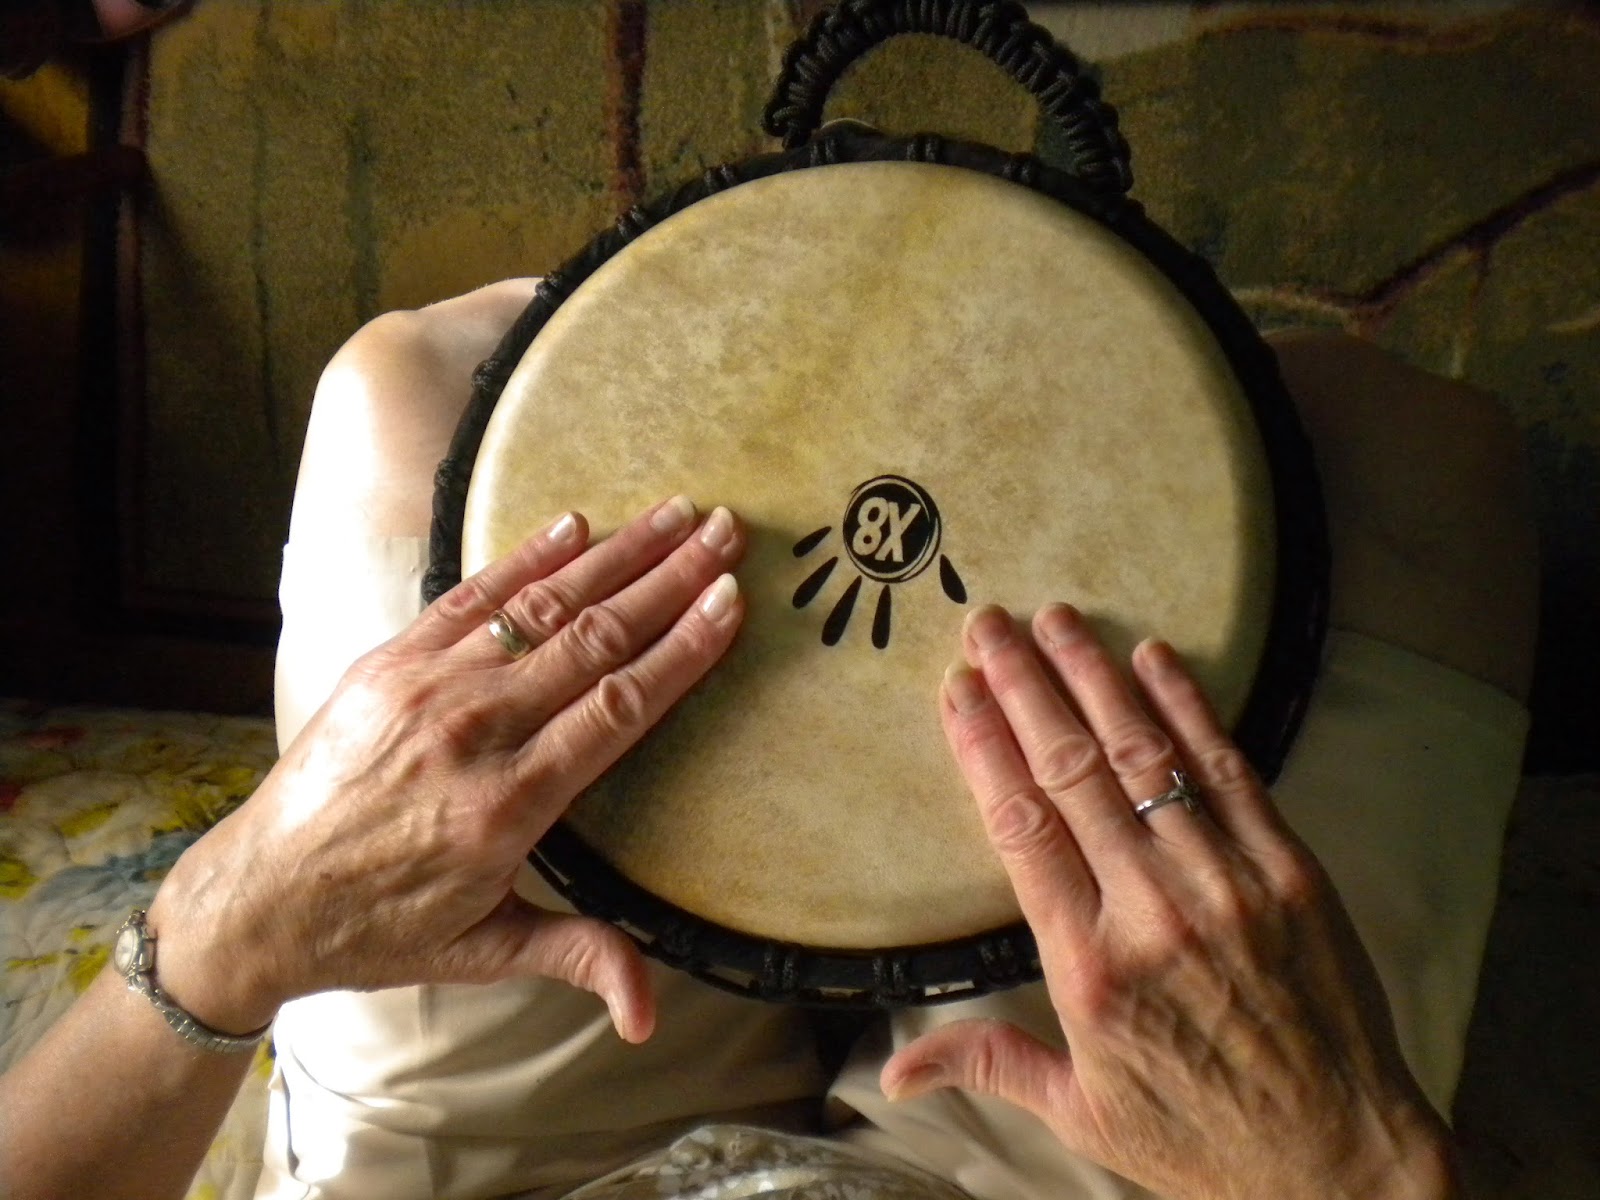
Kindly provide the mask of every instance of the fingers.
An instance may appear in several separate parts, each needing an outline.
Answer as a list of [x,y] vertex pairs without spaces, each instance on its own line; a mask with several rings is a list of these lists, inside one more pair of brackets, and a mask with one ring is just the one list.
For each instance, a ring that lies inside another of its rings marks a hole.
[[561,799],[559,808],[527,813],[529,845],[540,837],[567,802],[592,782],[643,735],[715,664],[731,643],[745,610],[735,577],[724,573],[674,622],[668,632],[637,657],[609,673],[549,721],[524,747],[517,772],[527,780],[527,794]]
[[968,616],[964,631],[968,660],[980,668],[1020,747],[1032,778],[1062,816],[1090,866],[1098,875],[1106,856],[1123,852],[1142,835],[1126,796],[1097,740],[1074,714],[1049,679],[1031,640],[1023,637],[1008,613],[991,605],[976,610]]
[[1092,926],[1099,901],[1095,881],[1060,813],[1036,783],[1001,708],[994,701],[981,675],[963,664],[954,666],[946,674],[939,707],[945,735],[964,777],[976,800],[989,838],[1008,874],[1027,922],[1041,937],[1041,952],[1047,960],[1055,955],[1055,932],[1075,934]]
[[[562,632],[587,609],[606,600],[656,566],[681,544],[694,525],[695,507],[687,497],[677,496],[653,507],[560,570],[527,580],[521,588],[503,597],[497,607],[504,610],[531,645],[537,648]],[[503,647],[485,630],[463,638],[464,661],[469,665],[502,666],[510,661]],[[709,575],[697,582],[690,596],[709,579]]]
[[558,979],[599,996],[605,1003],[619,1037],[636,1045],[647,1040],[654,1030],[656,1015],[655,999],[646,964],[637,946],[622,931],[597,919],[551,912],[535,907],[513,893],[492,913],[458,942],[445,968],[456,982],[488,982],[517,977],[542,977]]
[[519,679],[523,697],[519,705],[529,726],[537,727],[609,672],[621,667],[664,634],[712,581],[737,562],[744,549],[743,531],[728,509],[718,506],[693,536],[676,548],[667,559],[611,597],[596,597],[550,640],[514,666],[509,674]]
[[1259,846],[1268,841],[1280,842],[1288,829],[1251,765],[1219,723],[1205,695],[1169,644],[1152,640],[1141,643],[1133,653],[1133,670],[1155,713],[1168,730],[1204,794],[1208,813],[1226,832],[1246,845]]
[[[1093,736],[1097,739],[1130,805],[1165,794],[1172,786],[1172,774],[1185,766],[1171,737],[1146,713],[1111,657],[1077,610],[1066,604],[1052,604],[1035,615],[1033,626],[1038,646],[1059,675]],[[1214,831],[1180,804],[1163,806],[1142,818],[1149,830],[1161,837],[1197,849],[1211,845]]]
[[582,551],[588,539],[588,525],[579,514],[568,513],[561,516],[506,555],[465,580],[432,603],[392,644],[417,651],[444,649],[485,626],[491,614],[525,586],[548,575],[575,559]]
[[880,1087],[891,1101],[911,1100],[937,1088],[954,1087],[1003,1099],[1041,1117],[1061,1115],[1051,1099],[1069,1080],[1072,1067],[1068,1053],[1050,1047],[1014,1025],[993,1018],[956,1021],[922,1036],[893,1055],[880,1072]]
[[598,995],[606,1004],[619,1037],[636,1045],[645,1042],[654,1030],[656,1015],[654,997],[645,963],[637,946],[620,930],[597,919],[533,910],[525,917],[530,927],[525,950],[516,965],[520,973],[556,978]]

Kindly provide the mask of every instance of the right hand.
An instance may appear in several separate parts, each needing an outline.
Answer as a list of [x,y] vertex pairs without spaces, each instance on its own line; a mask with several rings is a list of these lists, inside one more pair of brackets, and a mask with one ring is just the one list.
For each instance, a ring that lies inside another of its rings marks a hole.
[[[517,976],[553,976],[602,995],[622,1037],[642,1042],[654,1026],[654,1003],[640,951],[623,932],[598,920],[540,910],[516,896],[512,884],[530,849],[576,796],[642,736],[723,655],[740,623],[744,607],[729,573],[745,549],[741,526],[724,508],[697,524],[693,506],[680,497],[656,507],[591,549],[584,520],[573,513],[436,601],[402,633],[356,662],[251,798],[180,857],[150,908],[161,984],[177,1002],[217,1029],[238,1033],[261,1026],[290,998],[330,989],[369,989],[429,982],[485,982]],[[493,610],[506,609],[536,648],[515,661],[485,628]]]
[[[1067,1147],[1173,1200],[1217,1200],[1450,1195],[1453,1182],[1448,1133],[1403,1062],[1381,985],[1325,873],[1293,833],[1169,646],[1146,642],[1134,653],[1133,669],[1148,699],[1147,712],[1079,614],[1062,604],[1039,613],[1030,639],[1002,609],[979,609],[966,624],[966,662],[949,673],[940,703],[946,733],[1038,943],[1046,983],[1067,1049],[1062,1052],[1001,1021],[960,1021],[939,1028],[898,1051],[881,1072],[885,1094],[900,1100],[939,1086],[958,1086],[1006,1099],[1040,1118]],[[1176,803],[1135,818],[1135,802],[1165,792],[1180,767],[1202,788],[1206,809],[1192,814]]]

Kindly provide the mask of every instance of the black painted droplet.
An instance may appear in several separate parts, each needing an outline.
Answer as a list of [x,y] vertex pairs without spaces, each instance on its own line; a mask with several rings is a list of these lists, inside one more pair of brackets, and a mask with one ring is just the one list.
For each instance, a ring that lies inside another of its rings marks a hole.
[[803,608],[813,600],[827,580],[838,561],[836,556],[825,562],[799,585],[793,594],[792,602],[795,609]]
[[872,644],[879,649],[885,649],[889,641],[891,618],[891,587],[886,584],[881,587],[880,594],[875,613],[872,630]]
[[861,579],[858,575],[851,583],[836,603],[825,622],[822,633],[822,640],[825,645],[836,645],[843,635],[850,619],[861,584]]
[[943,589],[948,598],[959,604],[964,604],[967,599],[967,593],[963,582],[947,556],[940,554],[940,578]]
[[803,557],[816,547],[831,531],[831,525],[816,530],[799,540],[793,547],[793,553],[796,558]]

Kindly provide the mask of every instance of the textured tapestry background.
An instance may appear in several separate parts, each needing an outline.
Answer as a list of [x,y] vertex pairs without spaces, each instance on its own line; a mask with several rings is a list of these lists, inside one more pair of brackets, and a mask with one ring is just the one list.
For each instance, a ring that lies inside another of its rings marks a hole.
[[[133,582],[147,604],[235,601],[268,621],[300,441],[318,371],[340,342],[375,313],[433,301],[498,278],[548,270],[628,204],[720,161],[768,148],[757,121],[779,53],[816,4],[794,0],[488,0],[463,4],[313,0],[211,0],[153,41],[144,114],[155,188],[140,221],[145,378],[134,407]],[[1547,568],[1544,652],[1535,699],[1535,762],[1548,770],[1587,753],[1600,713],[1587,682],[1600,667],[1600,544],[1593,535],[1600,494],[1600,87],[1600,18],[1593,9],[1504,5],[1138,5],[1079,7],[1035,4],[1032,12],[1098,67],[1134,151],[1135,194],[1178,238],[1202,251],[1262,324],[1339,324],[1430,368],[1495,389],[1515,410],[1537,468]],[[980,56],[950,43],[904,38],[869,57],[841,88],[835,107],[901,133],[924,129],[1051,153],[1028,100]]]

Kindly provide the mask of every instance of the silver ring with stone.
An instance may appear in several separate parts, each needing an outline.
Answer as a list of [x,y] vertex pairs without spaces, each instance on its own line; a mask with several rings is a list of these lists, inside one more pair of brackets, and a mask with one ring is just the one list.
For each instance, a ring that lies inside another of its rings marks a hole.
[[1139,803],[1133,810],[1134,815],[1141,820],[1147,820],[1150,813],[1168,804],[1181,803],[1192,816],[1204,812],[1199,787],[1181,770],[1172,770],[1171,775],[1173,785],[1168,791]]

